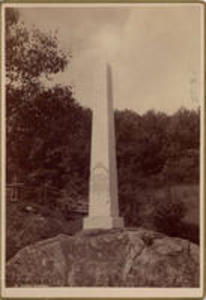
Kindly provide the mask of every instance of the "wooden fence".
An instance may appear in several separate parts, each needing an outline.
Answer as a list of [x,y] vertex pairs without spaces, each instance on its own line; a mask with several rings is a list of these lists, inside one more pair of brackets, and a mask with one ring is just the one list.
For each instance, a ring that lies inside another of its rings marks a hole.
[[23,183],[14,182],[16,183],[7,184],[6,189],[6,197],[9,201],[14,202],[21,201],[21,199],[27,199],[31,198],[32,199],[36,198],[37,199],[39,204],[44,204],[48,203],[48,199],[51,203],[53,198],[54,202],[56,199],[60,200],[60,201],[57,202],[61,202],[61,200],[62,199],[66,205],[65,205],[68,211],[85,214],[88,212],[88,203],[84,200],[79,197],[80,198],[70,197],[66,198],[68,197],[63,196],[61,190],[58,189],[47,184],[43,185],[39,187],[35,186],[27,186]]

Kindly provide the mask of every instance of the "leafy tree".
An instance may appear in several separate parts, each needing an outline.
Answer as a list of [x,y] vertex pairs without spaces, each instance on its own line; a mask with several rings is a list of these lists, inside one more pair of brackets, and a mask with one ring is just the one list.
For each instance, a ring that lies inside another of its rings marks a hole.
[[[5,27],[6,33],[5,47],[6,53],[6,93],[7,147],[7,168],[8,180],[11,180],[12,173],[16,170],[17,175],[21,176],[21,170],[23,167],[21,157],[28,157],[30,148],[28,146],[35,131],[36,127],[41,125],[36,123],[40,118],[40,113],[35,103],[36,99],[46,92],[42,82],[42,77],[59,72],[64,70],[68,63],[68,55],[63,50],[59,49],[56,35],[52,33],[45,33],[34,27],[30,30],[22,23],[17,9],[11,8],[6,8],[6,13],[5,17],[6,23]],[[67,95],[71,98],[71,92]],[[28,148],[26,149],[25,144]]]
[[142,116],[142,120],[144,131],[144,150],[143,155],[144,159],[142,159],[142,168],[144,171],[145,175],[149,176],[160,173],[164,165],[165,161],[165,155],[164,148],[167,141],[166,131],[166,127],[168,123],[168,118],[166,114],[158,112],[159,113],[153,112],[155,111],[150,110]]
[[7,85],[13,88],[16,87],[20,90],[26,89],[25,92],[30,93],[25,96],[32,96],[33,89],[31,88],[41,83],[42,76],[49,76],[49,74],[53,74],[64,70],[68,63],[69,54],[58,47],[58,42],[56,34],[49,32],[45,33],[34,27],[30,30],[21,22],[18,11],[13,8],[6,8],[6,67]]
[[182,108],[170,117],[167,127],[167,143],[165,147],[165,151],[166,161],[162,172],[167,182],[172,184],[177,183],[193,183],[199,181],[199,161],[200,133],[200,110],[190,110]]

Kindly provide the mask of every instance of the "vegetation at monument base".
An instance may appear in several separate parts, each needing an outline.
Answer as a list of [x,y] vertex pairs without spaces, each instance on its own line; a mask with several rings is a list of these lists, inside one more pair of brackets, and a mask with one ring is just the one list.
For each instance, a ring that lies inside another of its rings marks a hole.
[[[35,28],[29,30],[20,22],[17,10],[6,8],[6,70],[7,74],[6,97],[6,112],[7,130],[6,134],[7,150],[7,182],[11,183],[16,177],[19,182],[23,182],[25,187],[30,187],[30,191],[24,189],[18,202],[7,201],[7,254],[10,258],[18,249],[34,241],[56,235],[61,232],[72,234],[81,228],[81,217],[74,214],[68,203],[69,197],[76,201],[88,201],[88,191],[90,156],[91,128],[92,113],[89,109],[81,107],[73,97],[71,87],[56,86],[49,88],[45,87],[42,79],[65,69],[71,57],[58,47],[58,42],[56,36],[50,33],[43,33]],[[199,181],[199,136],[200,114],[199,110],[190,110],[182,108],[171,116],[151,110],[142,115],[129,110],[115,112],[116,143],[117,155],[120,212],[124,217],[126,226],[142,226],[172,235],[183,237],[198,243]],[[47,194],[46,199],[39,196],[42,188],[48,185],[56,189],[56,195]],[[34,209],[29,212],[24,209],[28,205]]]

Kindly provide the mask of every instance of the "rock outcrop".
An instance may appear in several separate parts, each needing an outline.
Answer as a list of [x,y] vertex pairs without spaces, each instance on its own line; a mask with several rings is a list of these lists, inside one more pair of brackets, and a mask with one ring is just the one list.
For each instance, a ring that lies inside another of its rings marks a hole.
[[28,286],[56,286],[87,287],[91,286],[126,287],[199,287],[199,247],[195,244],[183,239],[168,237],[160,233],[140,229],[104,230],[90,230],[80,232],[74,236],[61,235],[26,247],[21,250],[7,263],[6,270],[6,275],[7,287]]

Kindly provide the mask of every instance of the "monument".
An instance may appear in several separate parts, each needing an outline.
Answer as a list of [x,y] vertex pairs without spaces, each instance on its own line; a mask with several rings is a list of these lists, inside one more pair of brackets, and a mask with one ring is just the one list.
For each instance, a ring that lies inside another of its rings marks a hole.
[[116,158],[115,143],[114,120],[113,102],[112,79],[111,66],[105,64],[106,84],[101,86],[100,91],[95,100],[95,106],[93,110],[92,133],[91,153],[90,174],[89,199],[89,215],[84,220],[83,229],[106,229],[124,227],[123,220],[119,215],[118,195],[117,188],[117,175]]

